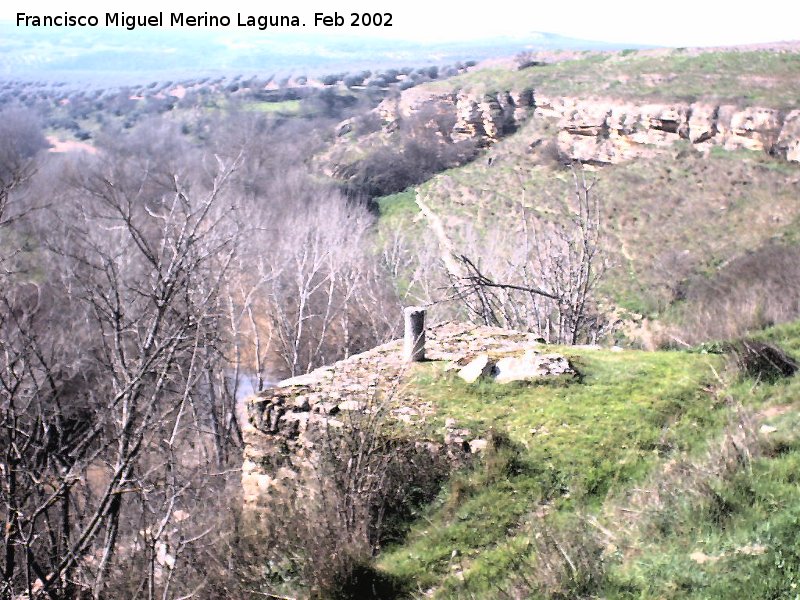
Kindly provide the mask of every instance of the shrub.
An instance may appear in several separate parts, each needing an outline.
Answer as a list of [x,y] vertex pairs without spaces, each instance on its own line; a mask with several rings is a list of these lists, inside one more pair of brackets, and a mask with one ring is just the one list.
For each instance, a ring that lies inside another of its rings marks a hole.
[[318,456],[310,461],[311,468],[271,502],[271,509],[265,520],[268,529],[265,539],[275,564],[282,564],[273,575],[279,579],[297,574],[296,585],[306,588],[311,598],[343,599],[393,598],[401,592],[403,583],[374,569],[371,563],[373,557],[385,542],[400,538],[416,507],[432,500],[449,470],[448,460],[425,444],[398,436],[388,429],[383,407],[374,405],[366,410],[346,417],[341,428],[328,427],[315,445],[319,450]]
[[596,531],[590,530],[585,521],[580,519],[561,523],[538,517],[532,517],[529,525],[531,541],[530,548],[532,552],[516,569],[508,590],[501,590],[502,597],[509,598],[541,597],[554,600],[572,600],[576,598],[593,597],[600,589],[605,579],[605,566],[602,555],[603,549]]
[[773,382],[779,379],[792,376],[798,369],[798,362],[777,346],[770,343],[762,342],[750,339],[743,339],[729,344],[729,351],[740,373],[759,381]]
[[772,325],[790,321],[800,316],[800,290],[796,284],[800,273],[800,246],[770,243],[753,252],[732,260],[711,277],[698,276],[686,283],[678,298],[683,301],[674,331],[675,337],[686,343],[691,344],[717,339],[731,339]]
[[506,432],[492,428],[489,433],[487,447],[483,461],[486,479],[489,482],[501,481],[519,474],[524,468],[521,457],[522,451],[518,444],[514,443]]
[[698,513],[717,526],[723,525],[742,499],[728,493],[732,483],[742,471],[750,471],[753,462],[762,455],[763,438],[759,435],[758,422],[750,411],[735,405],[730,420],[719,439],[710,444],[705,455],[699,458],[682,455],[667,462],[642,485],[635,488],[613,509],[613,528],[621,533],[618,542],[635,547],[637,540],[681,532],[685,527],[692,531],[696,526]]

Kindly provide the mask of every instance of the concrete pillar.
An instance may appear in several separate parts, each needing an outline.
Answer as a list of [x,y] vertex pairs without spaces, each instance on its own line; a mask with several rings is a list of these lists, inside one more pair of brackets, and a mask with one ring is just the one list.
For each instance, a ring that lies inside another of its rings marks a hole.
[[416,362],[424,360],[425,332],[425,319],[426,309],[421,307],[407,307],[403,309],[404,317],[404,360],[407,362]]

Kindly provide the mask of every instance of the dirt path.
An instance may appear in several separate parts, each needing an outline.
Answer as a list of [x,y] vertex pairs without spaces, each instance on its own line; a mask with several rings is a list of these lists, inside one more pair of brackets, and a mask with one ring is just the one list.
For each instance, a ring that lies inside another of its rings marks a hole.
[[450,276],[457,280],[462,279],[465,275],[463,268],[457,260],[452,240],[448,237],[443,224],[439,217],[427,204],[418,192],[416,195],[416,203],[420,209],[421,213],[425,218],[431,231],[437,239],[441,250],[441,257]]

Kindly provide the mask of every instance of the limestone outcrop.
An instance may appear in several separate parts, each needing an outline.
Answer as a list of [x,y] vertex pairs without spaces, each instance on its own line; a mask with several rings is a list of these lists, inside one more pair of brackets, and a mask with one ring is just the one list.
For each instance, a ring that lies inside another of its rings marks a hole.
[[800,110],[793,110],[787,114],[784,119],[782,128],[774,148],[777,154],[784,156],[787,160],[795,162],[800,162]]
[[477,95],[458,92],[435,93],[416,88],[405,91],[398,99],[384,100],[376,109],[389,132],[395,129],[398,120],[426,110],[436,113],[454,115],[455,121],[451,137],[455,140],[473,139],[482,145],[487,145],[512,133],[529,118],[534,102],[532,90],[508,91]]
[[683,139],[702,152],[716,145],[727,150],[747,149],[766,152],[790,161],[800,162],[800,110],[786,112],[767,107],[741,107],[730,104],[663,102],[640,103],[604,98],[549,97],[529,89],[478,94],[459,92],[430,92],[423,87],[407,90],[398,99],[386,100],[377,108],[387,131],[391,131],[400,119],[424,110],[449,114],[456,118],[451,137],[455,140],[472,139],[482,146],[490,145],[519,129],[529,119],[548,119],[558,124],[557,144],[562,154],[570,159],[599,164],[616,163],[647,155]]
[[[271,495],[307,479],[319,463],[319,454],[329,437],[346,428],[356,416],[379,410],[394,424],[411,428],[412,433],[430,429],[422,427],[437,415],[437,407],[415,395],[413,386],[408,385],[415,370],[403,359],[402,340],[396,340],[305,375],[285,380],[270,388],[245,400],[245,404],[238,413],[245,444],[242,480],[245,507],[268,507]],[[449,323],[429,328],[426,332],[425,360],[449,363],[457,368],[482,355],[491,356],[492,365],[507,362],[510,373],[516,360],[528,365],[538,360],[551,364],[569,365],[564,357],[550,353],[535,335],[492,327]],[[434,439],[420,437],[419,442],[435,452],[444,453],[456,460],[463,460],[465,455],[482,451],[487,443],[445,415],[438,415],[444,417],[445,427]]]
[[552,353],[544,353],[538,348],[529,348],[520,354],[493,356],[484,353],[470,360],[462,367],[463,360],[453,363],[453,368],[459,368],[458,376],[469,384],[482,379],[489,380],[502,384],[523,381],[532,381],[562,375],[576,375],[569,362],[563,355]]
[[558,145],[562,153],[571,158],[585,162],[605,164],[616,163],[649,154],[658,149],[684,140],[702,152],[716,145],[728,150],[744,149],[768,152],[789,160],[798,161],[797,150],[799,139],[795,110],[784,118],[780,111],[764,107],[752,107],[740,108],[733,105],[715,105],[701,102],[689,104],[671,103],[656,103],[644,104],[620,103],[610,100],[538,99],[535,116],[556,118],[559,126]]

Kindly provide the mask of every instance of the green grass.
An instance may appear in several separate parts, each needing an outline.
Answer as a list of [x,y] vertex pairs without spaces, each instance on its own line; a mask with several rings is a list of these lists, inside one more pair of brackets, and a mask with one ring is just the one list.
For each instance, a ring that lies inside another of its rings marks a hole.
[[[797,433],[800,419],[796,406],[787,413],[765,419],[764,423],[778,429],[761,441],[763,456],[725,478],[711,477],[707,482],[716,500],[709,504],[706,498],[690,500],[662,517],[661,531],[651,531],[647,540],[638,542],[635,556],[624,557],[612,564],[604,590],[609,598],[690,598],[694,599],[755,598],[797,598],[800,593],[800,547],[797,536],[800,526],[800,501],[798,495],[800,479],[800,437]],[[782,401],[795,402],[800,386],[800,382],[794,378],[785,383],[764,387],[761,394],[771,405]]]
[[[474,437],[487,437],[491,443],[474,467],[455,473],[436,502],[422,510],[404,542],[384,550],[376,562],[379,569],[417,591],[415,597],[487,599],[505,597],[577,598],[579,589],[586,597],[651,599],[797,598],[800,593],[800,414],[797,410],[800,382],[796,377],[762,385],[725,370],[725,357],[692,352],[657,352],[563,349],[577,367],[580,375],[543,384],[500,385],[486,382],[470,385],[443,371],[441,363],[420,364],[412,384],[413,393],[438,409],[429,433],[442,434],[444,418],[453,418]],[[556,583],[537,581],[545,531],[571,553],[580,570],[582,557],[593,556],[599,576]],[[765,331],[759,336],[780,345],[800,357],[800,321]],[[675,499],[661,504],[656,496],[644,494],[644,504],[630,504],[630,495],[653,488],[658,480]],[[722,439],[732,448],[745,448],[752,459],[720,458]],[[775,428],[771,434],[757,433],[762,425]],[[742,426],[750,427],[749,437],[741,438]],[[580,550],[597,546],[596,555]]]
[[592,54],[586,57],[518,71],[495,69],[477,70],[445,81],[426,84],[429,89],[439,91],[458,89],[474,93],[483,93],[530,88],[544,95],[589,97],[610,96],[622,99],[678,101],[693,102],[698,100],[745,105],[763,105],[775,108],[798,107],[797,85],[800,80],[800,54],[762,51],[746,52],[729,51],[694,54],[676,51],[662,53],[623,51],[617,54]]
[[[413,528],[405,544],[384,553],[379,562],[382,569],[421,588],[437,586],[437,597],[456,597],[466,588],[480,597],[488,597],[494,584],[505,579],[521,548],[528,543],[523,528],[526,517],[539,506],[550,505],[553,511],[569,513],[579,507],[599,507],[609,492],[641,479],[664,454],[694,447],[724,419],[714,397],[703,391],[720,357],[673,352],[652,353],[638,352],[582,351],[571,354],[582,375],[576,380],[561,380],[544,385],[469,385],[442,373],[440,365],[428,365],[417,377],[414,393],[433,403],[441,417],[455,418],[460,427],[468,427],[475,438],[499,431],[508,442],[487,453],[484,463],[468,473],[455,476],[448,489]],[[465,572],[463,580],[452,576],[454,550]]]
[[410,188],[401,192],[387,196],[381,197],[376,199],[379,209],[379,214],[380,218],[384,223],[397,221],[407,217],[416,215],[419,211],[415,201],[415,188]]
[[257,101],[249,102],[243,104],[243,109],[257,112],[283,114],[284,115],[295,115],[299,113],[301,109],[301,100],[285,100],[276,102]]
[[777,344],[796,359],[800,361],[800,321],[789,323],[774,327],[760,333],[755,337],[764,341],[768,341]]

